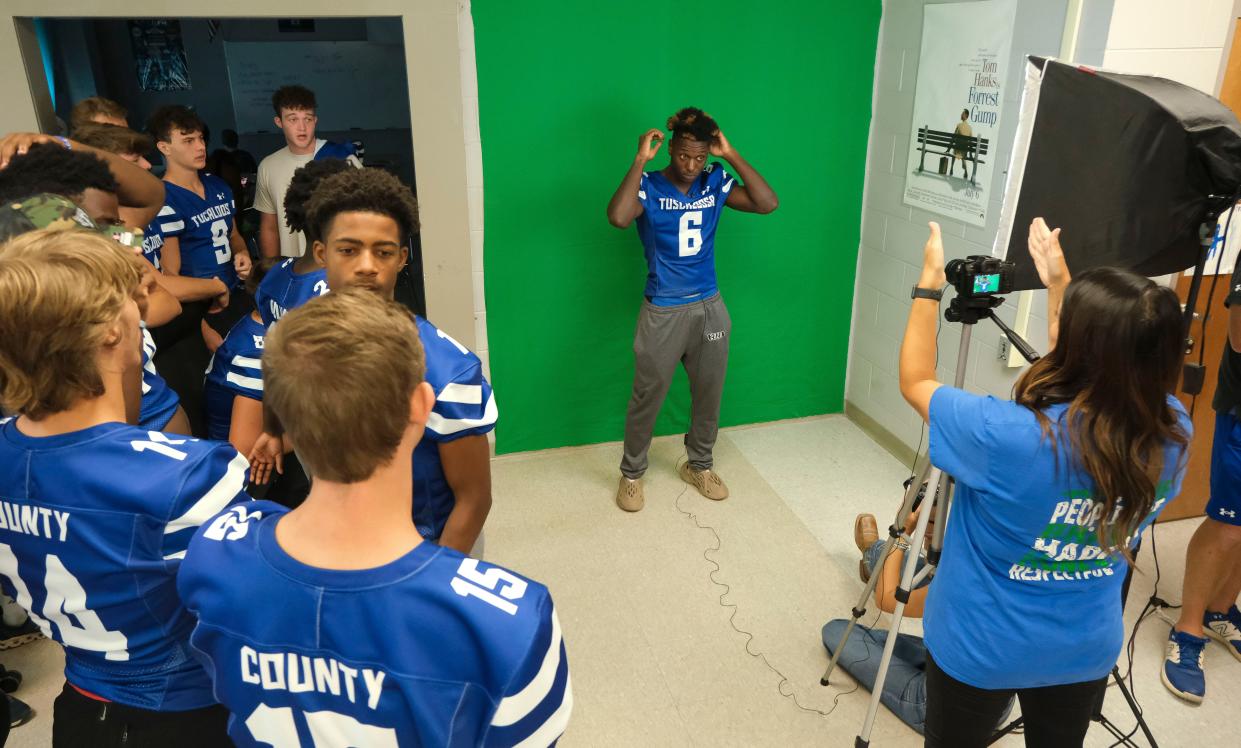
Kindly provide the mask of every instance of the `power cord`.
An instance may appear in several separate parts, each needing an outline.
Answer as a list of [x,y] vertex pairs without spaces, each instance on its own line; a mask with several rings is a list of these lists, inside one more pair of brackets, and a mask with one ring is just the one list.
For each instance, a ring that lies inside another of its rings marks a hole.
[[[1144,712],[1137,695],[1133,676],[1136,636],[1141,624],[1153,614],[1174,625],[1174,623],[1164,616],[1162,610],[1178,610],[1181,605],[1173,605],[1158,596],[1158,589],[1161,578],[1161,567],[1158,556],[1156,525],[1152,523],[1150,530],[1152,555],[1155,567],[1155,578],[1151,594],[1133,625],[1126,647],[1127,669],[1121,680],[1127,681],[1130,694],[1137,708],[1137,717],[1142,717]],[[1115,748],[1130,741],[1140,728],[1140,724],[1136,723],[1131,731],[1108,748]]]
[[[682,508],[681,501],[688,492],[688,483],[674,501],[674,508],[693,522],[696,528],[710,532],[714,542],[713,546],[704,549],[702,557],[714,567],[708,574],[709,582],[723,590],[718,597],[720,607],[732,610],[727,622],[732,629],[746,638],[744,649],[749,656],[759,660],[780,679],[777,685],[779,695],[792,701],[799,710],[827,717],[833,713],[842,697],[856,692],[859,686],[855,678],[853,688],[835,694],[830,708],[825,711],[803,705],[792,688],[792,680],[773,664],[764,653],[750,648],[756,635],[736,625],[735,619],[739,611],[738,605],[724,600],[731,592],[731,586],[715,577],[722,569],[720,563],[708,555],[721,551],[722,541],[715,527],[702,522],[697,514]],[[879,645],[870,629],[874,626],[880,615],[877,611],[875,618],[865,630],[866,639]],[[867,657],[847,663],[846,668],[867,660],[871,655],[870,646],[867,642]],[[678,473],[687,458],[681,458],[677,463]],[[784,688],[785,684],[790,684],[790,690],[786,692]]]

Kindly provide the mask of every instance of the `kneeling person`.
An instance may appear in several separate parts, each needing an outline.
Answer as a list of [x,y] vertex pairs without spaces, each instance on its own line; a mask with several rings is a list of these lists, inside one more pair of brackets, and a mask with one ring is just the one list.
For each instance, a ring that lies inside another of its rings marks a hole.
[[[401,305],[366,292],[339,290],[289,312],[267,335],[263,363],[265,408],[284,425],[314,481],[307,501],[292,511],[267,501],[236,507],[218,516],[194,537],[179,579],[179,589],[200,620],[191,642],[210,662],[218,696],[233,715],[229,733],[237,745],[297,745],[300,735],[334,735],[340,745],[548,745],[557,739],[567,723],[572,701],[564,648],[549,591],[538,583],[423,540],[411,517],[412,455],[432,412],[434,394],[423,378],[423,353],[413,319]],[[324,392],[333,392],[331,407],[324,407]]]

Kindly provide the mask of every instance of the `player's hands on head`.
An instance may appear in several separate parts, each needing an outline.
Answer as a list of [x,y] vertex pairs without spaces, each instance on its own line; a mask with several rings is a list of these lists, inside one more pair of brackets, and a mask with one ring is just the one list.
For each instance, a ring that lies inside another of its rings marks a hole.
[[637,158],[641,163],[646,163],[652,160],[658,152],[663,142],[665,136],[662,131],[656,128],[652,128],[644,133],[639,139],[639,144]]
[[19,133],[6,134],[0,141],[0,169],[6,168],[13,157],[26,154],[31,146],[40,143],[53,143],[64,146],[62,142],[54,136],[40,133]]
[[928,223],[930,231],[928,239],[924,247],[924,262],[918,286],[922,288],[934,289],[942,288],[946,283],[944,251],[939,223],[933,221]]
[[1028,238],[1028,247],[1040,279],[1044,286],[1048,288],[1067,285],[1071,278],[1059,240],[1060,228],[1051,230],[1042,217],[1037,217],[1031,222]]
[[266,484],[271,479],[273,466],[277,474],[283,474],[283,440],[279,437],[264,432],[259,436],[251,450],[248,459],[251,465],[251,482],[260,485]]
[[252,261],[248,253],[237,253],[234,257],[234,267],[240,279],[244,281],[249,278],[252,268]]
[[715,134],[709,145],[709,154],[715,157],[726,158],[733,153],[733,148],[721,130],[717,129]]

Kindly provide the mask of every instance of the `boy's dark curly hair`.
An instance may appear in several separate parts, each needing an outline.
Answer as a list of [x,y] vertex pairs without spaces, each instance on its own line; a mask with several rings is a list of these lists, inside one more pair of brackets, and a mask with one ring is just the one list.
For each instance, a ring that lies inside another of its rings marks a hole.
[[118,190],[117,182],[105,162],[94,154],[66,149],[61,144],[39,143],[31,146],[26,154],[14,156],[7,167],[0,174],[0,202],[16,200],[42,193],[57,194],[77,202],[86,189],[92,188],[115,194]]
[[157,141],[164,142],[171,142],[173,129],[186,133],[201,132],[205,139],[208,133],[206,124],[194,110],[181,105],[165,105],[156,110],[148,120],[148,130]]
[[702,110],[695,107],[687,107],[680,110],[667,120],[667,129],[672,132],[674,138],[685,138],[698,141],[710,142],[720,130],[715,120]]
[[321,238],[326,237],[332,221],[338,214],[345,212],[369,212],[388,216],[398,224],[403,238],[418,233],[420,228],[417,202],[409,188],[391,174],[379,168],[368,167],[359,169],[351,168],[326,178],[317,187],[305,208],[307,231]]
[[304,232],[308,245],[319,239],[317,232],[311,232],[306,224],[306,206],[319,184],[328,177],[354,167],[343,159],[322,159],[310,161],[295,171],[285,195],[284,201],[285,221],[290,230],[294,232]]

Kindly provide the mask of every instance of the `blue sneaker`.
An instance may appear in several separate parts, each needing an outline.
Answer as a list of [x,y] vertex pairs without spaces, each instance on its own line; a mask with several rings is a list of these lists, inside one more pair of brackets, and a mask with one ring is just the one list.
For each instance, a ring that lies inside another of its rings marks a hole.
[[1209,639],[1180,632],[1173,628],[1170,632],[1165,660],[1161,673],[1161,681],[1172,693],[1181,698],[1194,703],[1201,703],[1205,694],[1205,678],[1203,670],[1203,650]]
[[1223,644],[1234,657],[1241,661],[1241,613],[1235,604],[1225,613],[1215,613],[1207,611],[1204,616],[1203,626],[1205,634]]

